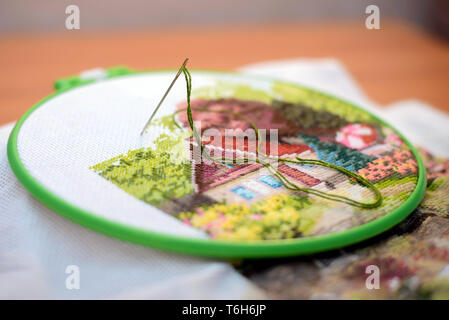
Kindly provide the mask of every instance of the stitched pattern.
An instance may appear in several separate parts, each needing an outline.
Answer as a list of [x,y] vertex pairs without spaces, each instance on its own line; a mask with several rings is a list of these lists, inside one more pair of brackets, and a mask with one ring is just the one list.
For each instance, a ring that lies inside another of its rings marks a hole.
[[[170,142],[165,145],[166,149],[157,149],[139,150],[144,153],[152,151],[156,159],[142,161],[128,155],[121,155],[91,168],[126,191],[140,199],[156,206],[187,224],[205,231],[214,239],[233,239],[246,240],[283,239],[326,234],[346,230],[379,218],[401,205],[415,188],[417,179],[417,164],[411,152],[393,131],[379,123],[368,114],[333,98],[310,91],[274,85],[269,100],[266,92],[254,88],[247,92],[244,85],[224,85],[220,95],[220,88],[200,88],[198,98],[191,101],[192,115],[196,121],[201,121],[201,132],[214,128],[222,135],[220,139],[208,137],[204,138],[205,149],[216,157],[223,157],[241,160],[249,156],[256,156],[256,145],[258,141],[253,138],[241,136],[226,137],[226,129],[249,129],[248,123],[230,114],[211,112],[201,112],[193,108],[202,108],[208,110],[226,110],[245,115],[261,129],[277,129],[279,139],[276,149],[271,150],[269,134],[265,137],[264,152],[272,156],[291,160],[298,158],[320,160],[339,166],[358,174],[373,182],[382,194],[382,206],[372,209],[362,209],[302,192],[287,189],[270,170],[260,163],[244,163],[224,164],[210,161],[201,154],[198,144],[192,139],[186,113],[180,112],[174,117],[166,116],[155,121],[152,125],[162,127],[170,131]],[[335,169],[312,164],[297,164],[284,162],[276,168],[300,186],[313,188],[332,196],[339,196],[363,202],[370,202],[374,197],[373,192]],[[184,149],[184,162],[179,163],[179,157],[172,154],[169,148],[174,148],[180,155]],[[124,160],[132,170],[124,170],[116,162]],[[165,168],[156,170],[153,166],[172,166],[174,161],[176,170]],[[182,101],[177,107],[179,111],[183,111],[187,105]],[[292,219],[293,223],[287,223],[286,216]],[[277,207],[271,203],[283,204]]]

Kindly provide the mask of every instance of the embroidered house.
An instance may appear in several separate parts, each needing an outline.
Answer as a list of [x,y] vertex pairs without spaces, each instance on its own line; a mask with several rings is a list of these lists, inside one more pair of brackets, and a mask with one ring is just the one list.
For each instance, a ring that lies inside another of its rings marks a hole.
[[[239,164],[224,164],[208,160],[203,156],[199,155],[200,151],[196,143],[191,143],[192,165],[192,184],[195,188],[196,192],[214,202],[239,203],[243,201],[250,203],[256,202],[268,196],[282,193],[293,194],[298,192],[287,189],[263,164],[254,162]],[[280,162],[276,164],[278,172],[289,178],[292,182],[301,187],[312,187],[326,191],[335,189],[337,184],[348,180],[344,175],[331,169],[322,167],[301,165],[284,162]],[[308,159],[317,159],[314,150],[297,138],[297,144],[280,143],[275,150],[276,153],[270,152],[271,156],[282,158],[293,159],[297,157]],[[239,149],[228,149],[217,143],[207,145],[205,152],[211,153],[217,157],[239,159],[256,157],[256,153],[248,151],[247,144],[241,144],[246,147]],[[278,160],[271,160],[272,165]]]

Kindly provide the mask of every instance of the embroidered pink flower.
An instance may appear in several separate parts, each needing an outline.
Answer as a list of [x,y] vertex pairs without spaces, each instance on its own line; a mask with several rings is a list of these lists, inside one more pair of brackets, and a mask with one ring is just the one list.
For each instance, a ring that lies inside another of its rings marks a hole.
[[197,208],[195,209],[198,214],[198,216],[203,216],[204,214],[204,210],[201,208]]
[[399,136],[393,133],[390,135],[389,135],[385,138],[385,142],[391,145],[398,146],[399,146],[403,145],[403,141],[401,140]]
[[352,149],[361,149],[365,148],[370,145],[376,141],[376,133],[375,129],[370,126],[366,124],[358,124],[356,123],[347,125],[339,130],[336,135],[336,141]]

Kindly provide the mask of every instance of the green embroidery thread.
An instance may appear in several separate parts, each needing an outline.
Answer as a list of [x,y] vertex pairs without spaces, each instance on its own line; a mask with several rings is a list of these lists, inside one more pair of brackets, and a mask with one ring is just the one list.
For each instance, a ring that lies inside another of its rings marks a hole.
[[[366,209],[370,209],[378,207],[382,204],[382,196],[378,188],[372,183],[363,177],[344,168],[321,160],[296,158],[295,160],[279,158],[266,155],[260,152],[260,147],[262,140],[258,127],[251,121],[241,114],[226,110],[212,110],[201,108],[192,108],[195,110],[206,112],[227,113],[246,121],[253,129],[257,134],[256,155],[256,159],[245,158],[244,161],[253,161],[266,167],[273,175],[277,177],[286,188],[290,190],[301,191],[305,193],[314,195],[328,200],[340,202],[357,207]],[[300,187],[291,181],[282,174],[267,161],[274,160],[302,165],[304,164],[311,165],[316,165],[326,167],[337,170],[358,182],[375,193],[375,201],[371,203],[360,202],[344,196],[331,194],[318,190],[304,187]],[[200,148],[201,154],[205,156],[208,160],[222,164],[230,164],[235,163],[236,159],[222,158],[214,158],[203,152],[204,146],[196,129],[194,123],[190,101],[192,88],[191,83],[191,75],[187,68],[183,65],[182,70],[185,78],[187,93],[187,108],[177,111],[172,115],[173,117],[179,112],[186,110],[189,126],[192,131],[194,139]]]

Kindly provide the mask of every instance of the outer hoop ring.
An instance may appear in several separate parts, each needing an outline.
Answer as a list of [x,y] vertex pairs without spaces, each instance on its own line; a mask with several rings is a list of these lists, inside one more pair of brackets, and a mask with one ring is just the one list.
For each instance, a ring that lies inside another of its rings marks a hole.
[[[384,125],[396,132],[410,149],[418,164],[418,176],[416,188],[405,202],[398,208],[380,218],[357,227],[344,231],[325,235],[303,238],[282,240],[246,241],[226,241],[201,239],[169,235],[128,226],[96,215],[92,212],[84,210],[64,200],[47,189],[25,169],[19,155],[17,145],[18,136],[23,124],[33,113],[37,109],[53,98],[72,89],[72,88],[62,89],[44,98],[28,110],[18,121],[10,135],[7,148],[7,154],[12,169],[17,178],[34,197],[51,209],[63,216],[81,225],[101,233],[127,241],[142,245],[179,253],[224,258],[252,258],[288,256],[314,253],[339,248],[365,240],[386,231],[404,219],[418,206],[424,195],[426,183],[426,171],[422,160],[418,152],[404,136],[386,122],[365,110],[341,99],[325,94],[327,96],[345,103],[365,112]],[[126,77],[144,73],[176,72],[176,70],[155,70],[151,71],[134,72],[120,77]],[[240,74],[236,72],[201,70],[191,70],[218,74]],[[276,81],[268,78],[257,76],[241,75],[242,78]],[[283,83],[301,88],[301,86],[283,81],[277,81]],[[80,86],[89,85],[90,83],[78,85]],[[311,91],[318,91],[306,88]]]

